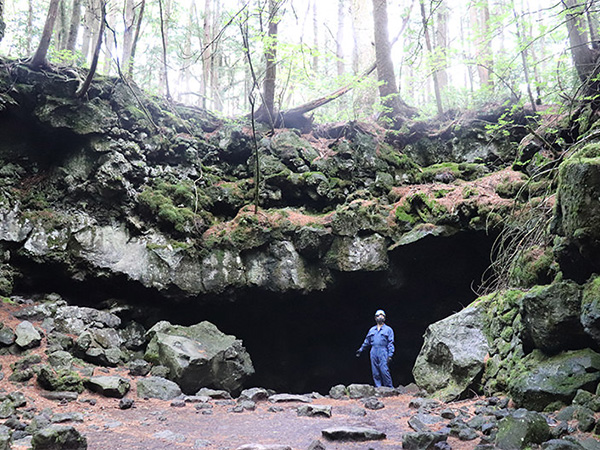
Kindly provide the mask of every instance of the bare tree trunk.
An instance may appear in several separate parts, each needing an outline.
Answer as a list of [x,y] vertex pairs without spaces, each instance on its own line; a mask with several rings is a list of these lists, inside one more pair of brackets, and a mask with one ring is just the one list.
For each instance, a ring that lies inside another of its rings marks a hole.
[[82,59],[84,63],[88,61],[87,60],[91,43],[93,26],[94,22],[93,17],[93,4],[94,0],[85,0],[85,10],[83,24],[83,31],[81,51],[82,55]]
[[57,15],[60,0],[51,0],[50,3],[40,43],[30,63],[31,68],[40,68],[48,65],[47,59],[47,55]]
[[319,58],[318,54],[319,46],[319,30],[318,23],[317,4],[317,0],[313,0],[312,6],[313,20],[313,46],[314,50],[313,57],[313,65],[312,70],[313,68],[314,73],[318,73],[319,63]]
[[[115,29],[115,24],[117,20],[116,15],[116,9],[110,8],[105,14],[105,25],[108,29],[107,35],[105,38],[104,65],[103,75],[110,76],[113,69],[113,55],[115,48],[115,40],[116,36],[111,36],[111,35]],[[105,27],[105,32],[107,31]]]
[[396,84],[393,65],[391,57],[391,46],[389,41],[387,7],[387,0],[373,0],[373,15],[375,48],[380,100],[385,109],[383,116],[393,121],[393,126],[397,126],[405,120],[406,114],[405,103],[400,99],[398,90]]
[[[432,75],[432,79],[434,88],[437,110],[439,115],[443,114],[443,108],[438,77],[437,69],[435,66],[436,62],[433,60]],[[427,17],[423,0],[420,0],[420,6],[422,22],[425,40],[427,49],[429,54],[433,56],[433,49],[430,37]]]
[[437,75],[440,90],[442,93],[448,88],[448,74],[446,70],[447,65],[448,43],[448,20],[449,16],[448,7],[445,0],[441,0],[441,1],[437,9],[436,43],[435,44],[437,57],[436,61]]
[[135,29],[135,33],[131,47],[131,52],[130,56],[128,60],[127,69],[127,74],[129,78],[132,78],[133,73],[133,69],[137,45],[139,38],[141,30],[141,26],[144,14],[145,6],[145,0],[141,0],[139,4],[139,12],[137,18]]
[[76,93],[76,97],[81,98],[86,95],[87,91],[88,91],[96,71],[97,66],[100,54],[100,51],[105,28],[106,16],[106,5],[105,0],[101,0],[100,9],[100,15],[99,19],[100,23],[99,31],[97,34],[97,40],[95,46],[89,71],[87,77],[82,85]]
[[33,0],[28,0],[28,11],[27,15],[26,34],[27,32],[26,39],[26,49],[28,55],[32,52],[33,20]]
[[190,67],[192,55],[192,30],[196,13],[196,6],[194,1],[191,6],[191,12],[188,17],[188,22],[186,25],[184,33],[184,45],[182,50],[182,54],[184,63],[180,71],[180,80],[179,84],[184,87],[179,90],[178,99],[179,101],[183,101],[182,93],[188,93],[190,89],[189,88],[190,80],[191,76]]
[[55,49],[60,51],[66,49],[66,44],[68,36],[68,22],[66,18],[66,14],[65,5],[66,0],[60,0],[57,13],[57,17],[54,29],[55,31]]
[[589,41],[582,23],[585,5],[584,2],[575,0],[561,0],[566,13],[566,24],[568,32],[571,49],[572,58],[579,77],[582,82],[587,83],[590,78],[595,72],[596,63],[598,58],[598,53],[588,45]]
[[277,45],[278,27],[277,12],[279,0],[269,0],[268,37],[268,41],[265,50],[265,58],[266,62],[265,77],[263,83],[263,102],[260,109],[261,111],[256,115],[262,120],[266,119],[269,124],[273,127],[275,124],[274,105],[276,77],[277,71],[276,63]]
[[338,0],[338,19],[336,37],[336,54],[337,62],[336,60],[337,74],[338,76],[342,76],[344,73],[344,55],[343,48],[342,44],[344,39],[344,19],[345,17],[344,0]]
[[171,99],[170,90],[168,80],[167,52],[168,42],[167,28],[165,22],[168,21],[169,15],[169,10],[170,2],[167,0],[166,8],[163,8],[163,0],[159,0],[160,19],[160,23],[162,47],[162,69],[159,80],[167,99]]
[[489,24],[490,21],[489,8],[487,0],[473,2],[470,7],[470,12],[472,25],[475,35],[475,54],[481,87],[489,87],[493,85],[490,75],[490,70],[493,62]]
[[215,9],[212,18],[212,22],[211,27],[213,31],[213,41],[211,45],[213,49],[211,56],[211,65],[212,69],[210,75],[211,75],[210,82],[214,107],[215,110],[221,112],[223,109],[223,105],[221,95],[221,90],[219,84],[220,79],[219,74],[222,64],[222,55],[219,49],[219,44],[217,39],[218,19],[220,17],[221,9],[221,2],[213,3]]
[[523,71],[526,83],[528,95],[531,103],[532,108],[535,112],[536,108],[535,101],[532,94],[527,56],[527,50],[524,44],[523,39],[523,35],[521,19],[517,13],[516,8],[514,4],[514,0],[511,0],[511,5],[515,21],[516,28],[517,42],[520,48],[520,53],[523,66]]
[[589,0],[589,4],[586,10],[586,16],[590,33],[591,40],[591,44],[593,49],[600,49],[600,39],[598,33],[598,20],[595,14],[597,14],[596,5],[595,6],[596,0]]
[[[104,21],[102,16],[102,12],[103,4],[104,0],[90,0],[90,29],[91,27],[90,40],[89,45],[91,46],[96,44],[101,37],[99,34],[103,33]],[[86,55],[86,62],[87,60],[87,53]],[[94,50],[95,46],[91,49]],[[93,60],[93,53],[92,58]]]
[[123,34],[123,48],[121,58],[121,64],[124,73],[129,73],[129,66],[131,62],[131,56],[136,22],[135,11],[135,0],[126,0],[123,13],[123,23],[124,27]]
[[81,19],[81,0],[73,0],[72,7],[71,22],[70,20],[69,32],[67,40],[66,49],[71,52],[74,52],[77,40]]
[[209,84],[211,79],[212,67],[212,54],[213,50],[210,44],[212,41],[212,0],[205,0],[204,17],[204,32],[202,48],[203,48],[202,59],[203,66],[202,75],[202,80],[200,92],[202,99],[202,107],[207,109],[207,100],[209,96]]
[[2,41],[3,36],[4,38],[5,28],[5,23],[3,19],[4,4],[4,0],[0,0],[0,41]]

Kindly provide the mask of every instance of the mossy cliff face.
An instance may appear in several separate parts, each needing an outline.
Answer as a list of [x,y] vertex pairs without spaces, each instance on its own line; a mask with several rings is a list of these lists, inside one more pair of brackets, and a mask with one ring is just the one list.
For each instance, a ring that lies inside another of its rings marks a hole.
[[[146,95],[135,86],[113,79],[96,79],[86,99],[74,99],[77,82],[66,73],[51,78],[15,63],[5,65],[1,74],[0,133],[0,248],[3,252],[0,288],[7,294],[15,282],[31,276],[30,263],[45,263],[58,275],[78,281],[117,278],[174,297],[187,298],[251,288],[281,292],[292,291],[307,292],[328,289],[343,272],[387,272],[393,250],[431,236],[443,237],[492,227],[511,202],[494,191],[503,181],[491,173],[498,159],[491,154],[474,164],[456,153],[450,168],[441,167],[425,172],[399,148],[387,143],[383,129],[352,123],[335,132],[333,127],[311,135],[302,135],[296,130],[276,130],[274,134],[259,132],[255,141],[248,123],[220,120],[203,110],[165,102]],[[479,133],[477,155],[494,146]],[[258,150],[259,186],[255,189],[256,146]]]

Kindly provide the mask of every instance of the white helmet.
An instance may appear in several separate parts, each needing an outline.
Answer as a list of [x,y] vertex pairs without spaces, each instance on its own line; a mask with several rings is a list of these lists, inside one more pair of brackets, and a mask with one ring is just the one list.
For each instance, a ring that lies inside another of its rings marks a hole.
[[385,312],[381,309],[380,309],[375,312],[375,317],[380,316],[378,315],[383,315],[385,318],[386,316]]

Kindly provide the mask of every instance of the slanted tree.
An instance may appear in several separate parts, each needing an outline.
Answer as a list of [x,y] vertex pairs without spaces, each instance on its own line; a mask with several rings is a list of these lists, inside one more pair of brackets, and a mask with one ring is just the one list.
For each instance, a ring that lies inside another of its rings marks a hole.
[[420,7],[423,30],[427,50],[430,55],[430,59],[432,64],[432,77],[434,88],[437,110],[439,115],[443,114],[443,110],[440,86],[438,72],[436,65],[434,51],[430,36],[428,15],[427,14],[425,8],[424,0],[420,0]]
[[51,40],[55,22],[57,17],[60,0],[50,0],[50,2],[46,19],[39,45],[34,55],[29,64],[31,68],[38,69],[48,66],[47,55]]
[[144,15],[145,5],[145,0],[140,0],[137,7],[139,10],[137,16],[133,38],[130,48],[130,53],[128,59],[125,61],[126,65],[126,73],[131,79],[133,75],[133,68],[134,64],[137,45],[140,35],[141,31],[141,27]]

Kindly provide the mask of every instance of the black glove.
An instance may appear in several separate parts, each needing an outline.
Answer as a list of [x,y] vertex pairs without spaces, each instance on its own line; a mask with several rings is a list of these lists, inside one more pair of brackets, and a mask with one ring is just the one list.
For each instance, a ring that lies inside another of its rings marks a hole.
[[362,352],[360,351],[362,350],[357,350],[356,352],[356,356],[357,358],[360,357]]

